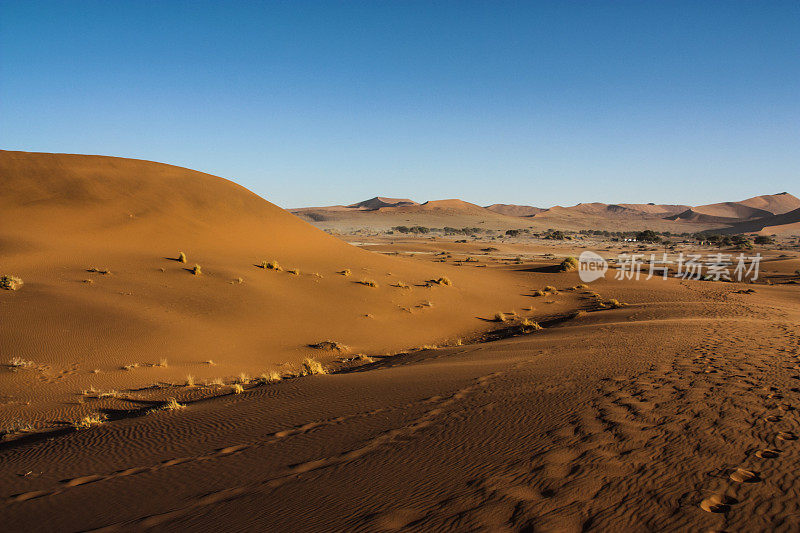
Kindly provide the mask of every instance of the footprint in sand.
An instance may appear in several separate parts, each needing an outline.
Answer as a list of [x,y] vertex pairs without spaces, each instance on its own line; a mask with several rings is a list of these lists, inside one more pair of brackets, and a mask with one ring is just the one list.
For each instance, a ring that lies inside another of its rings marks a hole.
[[722,513],[726,512],[730,509],[730,505],[737,503],[736,499],[723,495],[714,495],[701,501],[700,506],[703,510],[713,513]]
[[760,458],[767,459],[777,458],[779,456],[779,452],[775,450],[766,449],[760,450],[755,453],[756,456]]
[[797,437],[794,433],[790,432],[780,432],[777,436],[778,440],[789,441],[793,441],[797,439]]
[[754,472],[739,468],[738,468],[729,475],[730,479],[736,482],[743,483],[752,483],[760,481],[758,474]]

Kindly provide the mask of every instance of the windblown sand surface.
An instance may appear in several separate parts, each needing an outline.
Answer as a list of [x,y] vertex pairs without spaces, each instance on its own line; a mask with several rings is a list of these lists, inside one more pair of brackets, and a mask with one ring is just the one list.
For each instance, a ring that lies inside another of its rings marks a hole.
[[[560,256],[581,250],[498,245],[402,241],[364,242],[362,250],[330,237],[227,181],[174,167],[117,158],[0,153],[0,175],[9,185],[0,198],[0,270],[20,276],[26,282],[18,291],[0,291],[0,355],[32,360],[32,367],[0,368],[3,423],[30,418],[52,432],[22,431],[0,443],[0,494],[4,529],[11,531],[157,530],[422,531],[796,531],[800,526],[800,418],[800,294],[794,272],[800,265],[797,252],[772,253],[763,266],[774,285],[669,280],[598,281],[581,288],[577,274],[556,272]],[[240,378],[240,394],[231,385],[238,372],[282,371],[287,378],[309,354],[342,371],[271,382]],[[80,431],[57,422],[92,412],[108,415],[108,422]],[[328,339],[351,345],[348,354],[321,353],[306,345]],[[256,268],[263,258],[301,269],[299,275]],[[118,397],[81,396],[78,390],[91,386],[119,389]],[[129,362],[155,362],[167,356],[169,365],[120,369]],[[158,409],[167,397],[176,397],[184,408]],[[447,275],[453,284],[425,286],[425,280]],[[364,275],[378,281],[377,289],[353,283]],[[372,356],[356,365],[342,360],[356,353]],[[396,353],[425,343],[449,346]],[[190,256],[186,265],[170,259],[180,250]],[[618,309],[600,305],[613,299],[629,304]],[[198,376],[195,387],[184,386],[187,372]],[[495,312],[508,313],[507,322],[492,322]],[[393,280],[405,281],[411,289],[391,287]],[[201,263],[200,277],[184,270]],[[225,385],[201,384],[219,376]],[[559,290],[536,296],[548,284]],[[545,327],[525,327],[524,317]],[[85,272],[94,265],[111,273]],[[350,267],[351,277],[335,273]]]

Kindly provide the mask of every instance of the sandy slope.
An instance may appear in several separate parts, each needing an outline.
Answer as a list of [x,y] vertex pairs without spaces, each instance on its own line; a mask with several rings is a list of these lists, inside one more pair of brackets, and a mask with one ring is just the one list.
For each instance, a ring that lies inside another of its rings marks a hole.
[[[295,372],[300,361],[309,356],[327,363],[343,354],[312,349],[307,345],[330,339],[350,347],[350,354],[395,352],[421,345],[451,342],[491,326],[477,317],[491,318],[498,309],[517,309],[525,303],[521,281],[498,269],[486,273],[371,254],[331,237],[230,181],[174,166],[108,157],[0,152],[0,275],[16,274],[26,283],[19,291],[0,291],[0,364],[17,357],[31,362],[31,368],[16,372],[0,366],[0,416],[23,424],[46,425],[72,420],[89,410],[78,392],[90,388],[107,391],[148,386],[156,382],[183,383],[191,374],[200,382],[219,378],[228,381],[242,372],[254,377],[269,370]],[[286,269],[280,272],[257,268],[264,261],[276,261]],[[426,280],[449,277],[453,286],[426,286]],[[180,250],[189,255],[186,265],[174,260]],[[187,271],[197,263],[203,268],[200,277]],[[377,288],[357,283],[372,279]],[[107,274],[86,271],[93,268],[111,271]],[[167,366],[152,366],[166,358]],[[349,277],[337,272],[350,269]],[[124,365],[139,365],[126,371]]]
[[[800,496],[798,440],[786,440],[800,433],[797,417],[800,301],[796,287],[759,287],[754,295],[734,294],[732,285],[671,280],[635,283],[601,282],[591,288],[632,303],[628,308],[593,312],[534,334],[485,344],[430,351],[385,361],[361,372],[315,377],[255,388],[241,395],[193,404],[181,411],[123,420],[46,441],[0,451],[3,517],[11,530],[227,529],[396,531],[477,530],[508,531],[797,531]],[[728,502],[717,514],[703,510],[703,501],[717,496]],[[755,474],[743,483],[739,468]],[[543,275],[528,273],[535,284]]]

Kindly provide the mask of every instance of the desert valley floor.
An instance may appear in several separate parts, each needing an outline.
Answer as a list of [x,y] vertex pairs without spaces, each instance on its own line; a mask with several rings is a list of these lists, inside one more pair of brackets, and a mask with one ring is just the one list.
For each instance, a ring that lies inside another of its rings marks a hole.
[[[0,291],[2,401],[0,411],[6,434],[0,444],[0,514],[6,531],[205,531],[797,531],[800,527],[800,284],[800,251],[763,250],[762,281],[751,284],[674,279],[600,280],[584,286],[575,272],[558,272],[559,261],[584,249],[575,243],[497,244],[409,238],[332,237],[225,180],[165,165],[117,159],[4,152],[0,170],[8,184],[0,200],[1,273],[18,274],[26,283],[17,291]],[[77,430],[93,413],[105,421]],[[179,250],[190,256],[187,264],[175,261]]]

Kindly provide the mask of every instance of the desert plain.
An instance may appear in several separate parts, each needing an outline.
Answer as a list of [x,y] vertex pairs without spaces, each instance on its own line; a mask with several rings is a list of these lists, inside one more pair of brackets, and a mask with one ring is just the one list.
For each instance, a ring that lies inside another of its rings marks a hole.
[[[349,206],[285,210],[223,178],[164,164],[110,157],[2,151],[0,157],[0,276],[5,276],[0,296],[0,515],[6,531],[253,531],[798,531],[800,525],[800,201],[788,192],[704,206],[645,204],[582,204],[572,207],[474,205],[458,200],[415,201],[379,198]],[[659,254],[760,255],[760,272],[756,280],[687,279],[675,276],[615,277],[619,254]],[[605,277],[586,283],[566,262],[586,251],[594,251],[612,263]],[[641,242],[616,233],[649,230],[660,233],[659,241]],[[718,239],[720,235],[745,235],[744,240]]]

